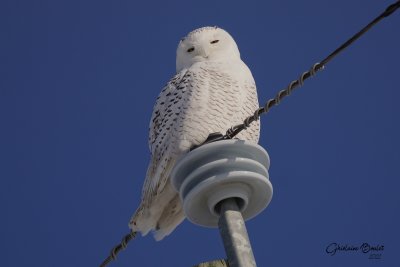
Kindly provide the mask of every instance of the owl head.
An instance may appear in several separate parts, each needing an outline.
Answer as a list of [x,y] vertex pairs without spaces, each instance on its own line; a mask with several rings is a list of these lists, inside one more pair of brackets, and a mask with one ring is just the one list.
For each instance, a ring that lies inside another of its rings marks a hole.
[[181,39],[177,49],[176,65],[177,73],[183,69],[188,68],[194,63],[204,61],[219,61],[240,59],[240,54],[237,46],[231,35],[221,28],[215,27],[203,27],[190,32],[187,36]]

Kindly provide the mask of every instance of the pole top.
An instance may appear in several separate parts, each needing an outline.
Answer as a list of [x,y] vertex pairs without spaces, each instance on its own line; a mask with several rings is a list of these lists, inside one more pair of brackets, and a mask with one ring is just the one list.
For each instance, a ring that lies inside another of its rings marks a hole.
[[269,180],[268,170],[270,161],[267,152],[260,146],[252,142],[240,140],[223,140],[204,145],[186,154],[176,165],[172,173],[172,183],[175,190],[179,192],[183,204],[183,208],[186,216],[193,223],[207,227],[217,227],[220,209],[220,203],[224,200],[230,198],[235,198],[238,204],[245,221],[255,216],[265,209],[271,200],[273,191],[272,186]]

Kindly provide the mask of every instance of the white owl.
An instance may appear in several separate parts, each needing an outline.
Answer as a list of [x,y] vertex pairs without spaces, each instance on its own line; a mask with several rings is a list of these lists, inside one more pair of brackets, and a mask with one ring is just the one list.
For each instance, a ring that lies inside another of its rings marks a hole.
[[[255,83],[250,70],[241,59],[237,45],[231,36],[221,28],[215,27],[203,27],[193,31],[180,41],[177,49],[176,68],[177,73],[167,84],[163,89],[157,99],[150,122],[149,144],[151,153],[151,159],[143,187],[141,204],[132,217],[129,225],[132,230],[140,232],[144,235],[153,230],[155,240],[160,240],[171,233],[185,218],[179,196],[174,190],[170,182],[170,174],[179,158],[189,151],[191,147],[203,143],[211,133],[219,132],[223,134],[232,126],[240,123],[259,107]],[[260,122],[256,121],[246,130],[237,135],[236,138],[258,143]]]

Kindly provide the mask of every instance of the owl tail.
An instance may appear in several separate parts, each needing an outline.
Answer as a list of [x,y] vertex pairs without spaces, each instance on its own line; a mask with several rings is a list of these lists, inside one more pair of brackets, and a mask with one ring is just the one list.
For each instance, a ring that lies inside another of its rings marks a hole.
[[153,201],[150,206],[146,207],[142,203],[130,220],[129,226],[133,231],[140,232],[143,236],[147,235],[152,230],[154,237],[157,241],[161,240],[168,235],[183,221],[185,217],[182,209],[182,205],[178,194],[173,191],[172,185],[168,183],[165,188],[158,197],[158,198]]
[[153,235],[156,241],[160,241],[161,240],[168,235],[183,221],[185,217],[183,211],[178,194],[177,196],[172,200],[168,206],[168,208],[164,210],[161,216],[155,224],[151,217],[143,216],[136,216],[142,211],[138,210],[132,218],[129,224],[130,229],[134,232],[140,232],[142,236],[147,235],[151,230],[153,233]]
[[156,241],[160,241],[166,236],[170,234],[185,218],[183,211],[181,202],[178,194],[177,193],[173,199],[170,202],[167,207],[163,212],[158,221],[155,230],[153,231],[153,235]]
[[136,210],[136,211],[132,217],[128,225],[131,230],[135,232],[140,232],[142,236],[146,235],[155,227],[155,223],[153,222],[148,214],[142,205]]

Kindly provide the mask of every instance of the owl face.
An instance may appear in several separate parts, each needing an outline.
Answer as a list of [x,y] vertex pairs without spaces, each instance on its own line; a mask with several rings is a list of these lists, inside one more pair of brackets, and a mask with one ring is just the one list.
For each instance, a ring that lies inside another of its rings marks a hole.
[[177,73],[183,69],[188,68],[195,63],[205,61],[225,61],[237,59],[240,59],[240,54],[237,45],[231,36],[225,31],[217,27],[202,27],[191,32],[181,40],[178,46],[177,51],[176,65]]

